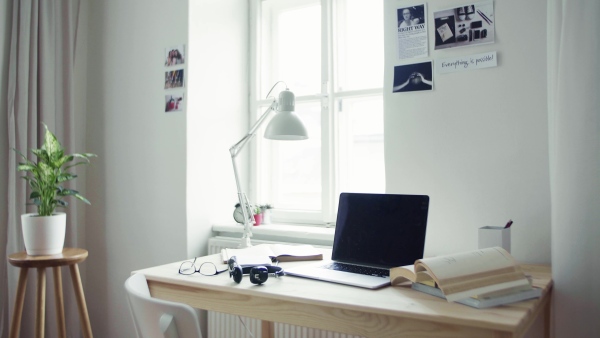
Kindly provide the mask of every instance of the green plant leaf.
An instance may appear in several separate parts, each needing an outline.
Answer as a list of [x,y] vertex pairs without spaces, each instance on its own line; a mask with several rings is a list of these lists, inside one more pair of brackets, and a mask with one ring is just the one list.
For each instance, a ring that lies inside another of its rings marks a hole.
[[44,123],[45,131],[46,131],[45,136],[45,140],[42,149],[46,150],[49,158],[53,161],[63,156],[63,149],[56,137],[53,133],[49,131],[48,127]]
[[23,163],[19,163],[18,167],[17,165],[17,170],[20,171],[32,171],[38,168],[35,165]]
[[53,162],[53,164],[55,168],[59,168],[63,166],[66,163],[73,160],[74,157],[71,155],[66,155]]
[[40,160],[41,161],[48,162],[49,160],[48,152],[44,149],[31,149],[31,152],[37,156]]
[[57,188],[57,194],[60,196],[74,196],[78,194],[79,192],[75,190],[68,189],[64,189],[59,187],[60,189]]
[[73,195],[77,198],[85,203],[89,205],[91,205],[91,204],[86,198],[81,195],[77,193],[78,194]]
[[59,207],[60,206],[64,207],[68,206],[68,202],[67,202],[63,200],[55,200],[55,201]]
[[31,193],[29,197],[31,199],[35,199],[40,197],[41,196],[39,192],[38,191],[35,191],[31,192]]
[[62,173],[58,175],[57,180],[59,183],[67,181],[73,179],[77,177],[78,176],[70,173]]

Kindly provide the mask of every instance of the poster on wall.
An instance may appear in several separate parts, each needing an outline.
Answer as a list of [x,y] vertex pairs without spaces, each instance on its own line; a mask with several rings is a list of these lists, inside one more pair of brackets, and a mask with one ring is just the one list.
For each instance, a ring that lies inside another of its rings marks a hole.
[[184,70],[182,69],[176,69],[178,70],[174,70],[165,72],[165,89],[175,88],[179,88],[184,87]]
[[406,59],[424,57],[428,57],[428,33],[426,19],[427,15],[426,4],[397,8],[397,21],[398,43],[399,59]]
[[167,66],[180,65],[185,63],[185,45],[180,45],[171,47],[165,49],[165,66]]
[[183,110],[184,98],[184,93],[182,92],[176,92],[178,93],[173,93],[165,95],[165,112],[172,112],[181,111]]
[[403,92],[424,91],[433,89],[433,79],[432,62],[430,61],[405,65],[394,66],[394,78],[393,91],[394,93]]
[[468,46],[491,43],[495,43],[495,34],[494,23],[495,21],[493,3],[492,1],[486,1],[452,8],[436,12],[434,12],[435,44],[435,50],[442,49]]

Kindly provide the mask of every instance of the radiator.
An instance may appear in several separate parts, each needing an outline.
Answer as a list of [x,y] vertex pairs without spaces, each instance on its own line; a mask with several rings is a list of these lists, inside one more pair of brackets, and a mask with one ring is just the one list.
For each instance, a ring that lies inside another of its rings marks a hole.
[[[208,311],[208,338],[256,338],[261,337],[261,320],[210,311]],[[361,338],[356,336],[350,336],[345,334],[291,325],[287,324],[274,323],[275,338]],[[214,237],[209,239],[208,254],[220,253],[221,249],[226,248],[236,248],[240,240],[236,238],[220,237]],[[252,244],[273,243],[275,242],[256,240],[252,239]],[[293,245],[298,243],[289,243]]]

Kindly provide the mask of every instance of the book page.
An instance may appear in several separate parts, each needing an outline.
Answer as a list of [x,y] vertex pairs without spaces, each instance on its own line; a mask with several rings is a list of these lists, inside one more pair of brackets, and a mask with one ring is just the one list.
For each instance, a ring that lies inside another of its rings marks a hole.
[[444,280],[462,276],[467,276],[471,274],[476,274],[488,271],[500,270],[513,267],[517,269],[516,263],[513,257],[502,248],[496,247],[494,248],[489,248],[467,252],[428,258],[418,260],[417,267],[417,271],[425,270],[423,266],[420,266],[419,262],[428,267],[431,272],[439,279],[441,284]]
[[271,249],[270,245],[266,244],[258,244],[260,245],[253,246],[246,248],[238,249],[234,249],[226,248],[222,250],[222,257],[224,262],[226,263],[228,259],[232,256],[240,257],[243,256],[262,256],[275,257],[275,255]]
[[321,255],[321,252],[317,250],[317,249],[310,245],[296,245],[276,244],[272,244],[270,248],[274,254],[275,257],[284,256],[289,256],[304,257]]
[[448,301],[454,301],[486,293],[522,286],[528,286],[529,282],[511,255],[501,247],[494,247],[462,253],[424,259],[416,261],[417,271],[427,269],[437,280]]

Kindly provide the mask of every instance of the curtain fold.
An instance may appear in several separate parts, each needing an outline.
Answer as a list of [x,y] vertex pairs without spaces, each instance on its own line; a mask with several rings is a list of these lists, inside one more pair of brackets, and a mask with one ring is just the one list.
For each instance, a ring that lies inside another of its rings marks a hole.
[[549,4],[548,19],[549,138],[552,216],[552,265],[554,285],[553,300],[554,333],[556,337],[596,337],[600,335],[600,292],[597,286],[600,281],[600,243],[600,69],[598,62],[600,55],[600,40],[597,35],[600,30],[600,1],[551,0]]
[[[13,3],[11,42],[9,57],[7,108],[9,146],[27,154],[31,160],[35,160],[29,149],[42,147],[44,132],[42,121],[54,132],[68,152],[83,152],[82,145],[77,143],[74,129],[76,116],[73,110],[75,41],[79,14],[79,0],[20,0]],[[26,183],[16,171],[18,159],[12,150],[9,154],[7,241],[0,246],[7,255],[24,250],[21,229],[20,214],[36,211],[28,205]],[[81,337],[77,308],[68,270],[62,268],[66,324],[68,337]],[[8,290],[8,297],[3,297],[1,325],[10,325],[19,271],[4,261],[0,266],[8,278],[0,280],[2,290]],[[32,337],[35,320],[35,293],[37,273],[32,269],[28,274],[27,291],[20,332],[22,337]],[[71,200],[67,212],[67,233],[64,246],[71,247],[81,247],[76,225],[78,204]],[[54,303],[53,280],[48,275],[46,291],[46,337],[56,337],[57,332],[53,309]],[[77,189],[76,182],[70,188]],[[8,331],[3,327],[0,332]]]

